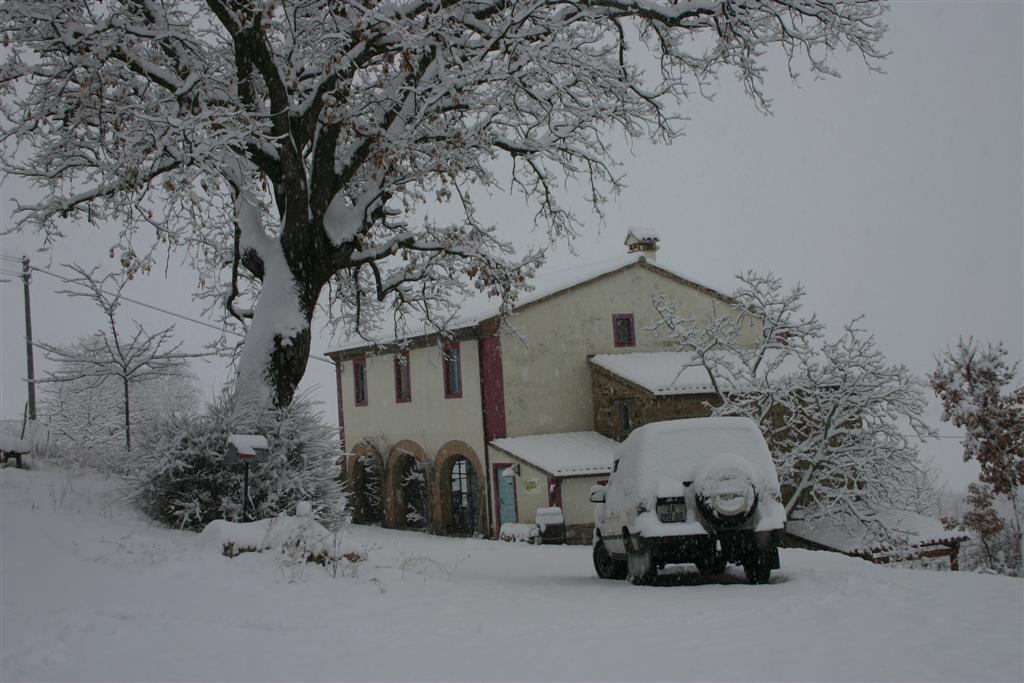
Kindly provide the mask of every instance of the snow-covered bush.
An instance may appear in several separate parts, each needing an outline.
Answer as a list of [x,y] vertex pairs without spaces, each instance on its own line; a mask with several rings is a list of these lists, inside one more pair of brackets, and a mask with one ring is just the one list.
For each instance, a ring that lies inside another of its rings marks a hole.
[[[130,474],[138,464],[137,458],[126,449],[124,388],[116,377],[106,377],[97,379],[83,378],[40,385],[40,429],[47,433],[46,448],[38,450],[38,456],[58,460],[63,464],[88,466],[107,473]],[[158,430],[168,414],[186,412],[198,403],[198,395],[194,376],[185,368],[178,374],[161,377],[159,381],[141,383],[132,390],[129,404],[133,434],[136,440],[147,441],[147,436]]]
[[298,501],[311,501],[314,517],[329,528],[339,525],[344,518],[345,500],[337,462],[340,454],[336,430],[327,423],[316,409],[317,403],[306,396],[299,396],[287,407],[261,412],[251,403],[225,393],[197,417],[174,413],[168,416],[137,450],[141,468],[134,497],[137,504],[151,517],[166,524],[198,531],[215,519],[239,521],[244,519],[242,499],[244,467],[229,461],[226,456],[227,439],[231,433],[259,433],[267,438],[270,459],[265,463],[250,465],[248,512],[250,518],[260,519],[293,512]]

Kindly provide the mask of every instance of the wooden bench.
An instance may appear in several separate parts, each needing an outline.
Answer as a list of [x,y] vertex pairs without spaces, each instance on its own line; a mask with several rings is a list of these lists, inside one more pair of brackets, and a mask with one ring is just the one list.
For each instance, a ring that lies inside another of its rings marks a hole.
[[27,454],[27,452],[17,451],[0,451],[0,464],[6,464],[11,459],[15,459],[17,468],[22,468],[22,456]]
[[0,464],[5,464],[11,459],[16,460],[18,468],[22,468],[23,464],[22,457],[30,452],[30,445],[28,441],[23,439],[15,439],[0,435]]

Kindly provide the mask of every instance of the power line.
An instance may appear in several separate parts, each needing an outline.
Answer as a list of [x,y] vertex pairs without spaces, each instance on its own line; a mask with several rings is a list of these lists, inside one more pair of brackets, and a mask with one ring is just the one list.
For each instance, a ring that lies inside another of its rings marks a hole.
[[[139,300],[121,294],[120,298],[126,301],[179,319],[239,337],[244,338],[245,334],[204,321]],[[31,270],[45,274],[69,284],[75,284],[70,279],[46,269],[35,266],[30,266]],[[23,276],[23,272],[15,272],[6,270],[0,264],[0,274],[19,277]],[[321,357],[317,355],[310,354],[310,358],[322,362],[333,365],[333,361]],[[21,263],[21,259],[1,254],[0,259]],[[115,295],[101,289],[102,292],[113,296]]]

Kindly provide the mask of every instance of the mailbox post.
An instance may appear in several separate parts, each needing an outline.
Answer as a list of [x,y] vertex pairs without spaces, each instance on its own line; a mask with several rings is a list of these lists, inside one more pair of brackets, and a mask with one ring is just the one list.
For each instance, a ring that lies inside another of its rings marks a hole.
[[237,464],[244,464],[243,495],[243,521],[249,521],[248,505],[249,501],[249,467],[251,463],[259,463],[266,462],[269,458],[269,452],[266,439],[263,435],[243,434],[231,434],[228,439],[227,452],[228,461]]

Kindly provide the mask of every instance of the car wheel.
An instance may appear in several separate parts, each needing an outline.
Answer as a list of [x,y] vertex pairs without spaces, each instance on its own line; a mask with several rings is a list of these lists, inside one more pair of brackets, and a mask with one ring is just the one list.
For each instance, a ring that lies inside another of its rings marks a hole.
[[746,559],[743,564],[744,572],[747,579],[751,584],[765,584],[769,583],[770,575],[772,570],[769,558],[766,554],[756,553]]
[[615,559],[609,552],[601,539],[595,543],[593,550],[593,560],[595,569],[598,576],[603,579],[621,580],[626,578],[627,574],[627,562]]
[[637,551],[629,550],[627,557],[627,577],[633,585],[652,585],[657,574],[657,570],[652,558],[650,549]]
[[722,556],[717,554],[712,557],[696,560],[695,563],[701,576],[714,576],[724,574],[727,564],[727,560]]

